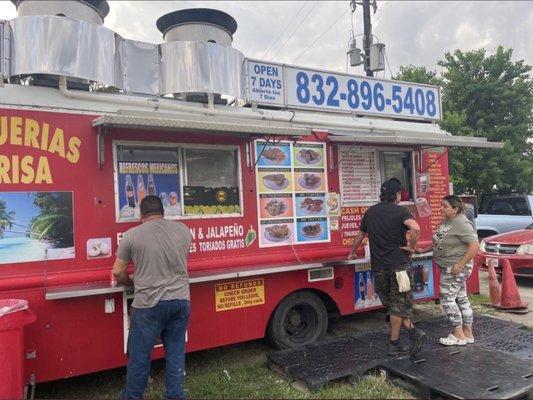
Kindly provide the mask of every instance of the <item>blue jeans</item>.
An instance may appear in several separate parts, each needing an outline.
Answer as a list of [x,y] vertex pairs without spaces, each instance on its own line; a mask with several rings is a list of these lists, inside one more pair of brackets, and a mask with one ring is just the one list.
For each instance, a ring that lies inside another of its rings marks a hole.
[[190,312],[190,302],[186,300],[161,300],[157,305],[151,308],[134,308],[130,326],[128,341],[128,357],[126,385],[120,396],[124,399],[138,399],[142,398],[148,381],[151,364],[151,353],[159,336],[163,343],[166,361],[165,382],[166,391],[165,398],[170,399],[181,399],[185,398],[182,387],[185,370],[185,335]]

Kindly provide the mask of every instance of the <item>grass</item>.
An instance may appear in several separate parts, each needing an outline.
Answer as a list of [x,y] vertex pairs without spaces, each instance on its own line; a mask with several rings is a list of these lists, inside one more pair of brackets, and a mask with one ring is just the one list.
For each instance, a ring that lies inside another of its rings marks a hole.
[[[355,398],[376,399],[390,398],[397,399],[413,399],[410,393],[392,384],[383,377],[374,375],[365,376],[352,384],[346,379],[330,382],[319,391],[311,392],[295,388],[292,382],[268,368],[266,364],[266,353],[273,350],[262,341],[253,341],[242,344],[192,353],[187,356],[187,375],[184,386],[188,397],[194,399],[244,399],[253,398],[268,399],[272,398],[285,399],[323,399]],[[102,399],[117,398],[124,383],[125,367],[109,371],[37,385],[36,398],[95,398]],[[145,396],[148,400],[162,398],[164,393],[164,360],[158,360],[153,363],[151,376]]]
[[479,294],[472,294],[468,296],[473,310],[475,314],[479,314],[496,315],[496,310],[492,307],[486,305],[490,303],[489,297],[485,295]]

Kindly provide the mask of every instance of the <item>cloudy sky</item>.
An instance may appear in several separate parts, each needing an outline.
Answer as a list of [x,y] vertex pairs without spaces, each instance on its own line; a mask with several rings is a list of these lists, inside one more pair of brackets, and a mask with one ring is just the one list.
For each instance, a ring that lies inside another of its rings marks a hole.
[[[110,1],[110,12],[105,21],[105,26],[126,38],[155,43],[162,42],[162,36],[155,26],[156,19],[166,13],[180,9],[200,7],[217,8],[230,14],[237,20],[238,28],[234,36],[234,46],[248,57],[329,70],[346,71],[346,53],[352,24],[356,35],[362,33],[362,8],[358,6],[352,18],[349,1],[301,1]],[[533,65],[533,1],[378,1],[377,13],[372,16],[374,34],[385,44],[391,71],[396,74],[399,66],[408,64],[423,65],[430,69],[437,69],[436,63],[447,51],[484,48],[491,54],[499,44],[514,49],[514,59]],[[0,1],[0,19],[10,19],[16,17],[16,7],[9,1]],[[355,74],[363,74],[360,67],[355,68],[349,67],[348,71]],[[378,76],[391,76],[388,68]]]

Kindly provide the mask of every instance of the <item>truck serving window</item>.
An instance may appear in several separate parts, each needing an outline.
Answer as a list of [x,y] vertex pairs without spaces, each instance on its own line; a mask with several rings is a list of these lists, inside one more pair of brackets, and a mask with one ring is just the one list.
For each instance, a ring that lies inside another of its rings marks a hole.
[[163,203],[166,218],[175,219],[182,215],[180,166],[179,151],[176,145],[168,146],[119,145],[117,145],[116,150],[116,166],[115,173],[116,181],[115,192],[118,221],[123,222],[140,220],[139,204],[146,195],[158,195]]
[[184,206],[184,215],[190,215],[237,214],[241,214],[240,193],[240,187],[238,150],[234,148],[221,149],[191,148],[183,148],[184,156],[184,184],[183,188]]
[[402,201],[413,201],[413,177],[412,154],[411,152],[404,152],[382,151],[379,154],[381,178],[381,183],[393,177],[398,179],[402,185]]

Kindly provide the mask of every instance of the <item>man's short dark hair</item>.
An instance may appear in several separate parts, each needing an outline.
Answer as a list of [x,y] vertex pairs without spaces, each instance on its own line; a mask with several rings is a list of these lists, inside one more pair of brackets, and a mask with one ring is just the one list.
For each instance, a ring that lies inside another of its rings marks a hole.
[[396,178],[390,178],[381,185],[380,192],[380,200],[384,202],[395,202],[397,195],[397,193],[401,191],[401,182]]
[[164,215],[164,210],[163,205],[161,200],[158,196],[152,195],[148,195],[141,201],[140,206],[140,210],[141,216],[145,216],[153,214],[159,214]]

